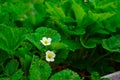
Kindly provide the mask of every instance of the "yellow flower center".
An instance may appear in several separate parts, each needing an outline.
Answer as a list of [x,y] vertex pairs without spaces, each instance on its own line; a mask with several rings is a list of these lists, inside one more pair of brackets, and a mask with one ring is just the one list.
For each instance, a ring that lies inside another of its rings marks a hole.
[[49,60],[50,59],[54,56],[50,53],[48,55]]
[[48,40],[45,40],[44,43],[47,44],[48,44]]

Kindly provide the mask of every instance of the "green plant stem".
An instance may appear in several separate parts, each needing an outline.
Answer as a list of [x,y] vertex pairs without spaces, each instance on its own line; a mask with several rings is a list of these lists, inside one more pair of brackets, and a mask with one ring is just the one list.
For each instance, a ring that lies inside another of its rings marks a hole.
[[111,54],[113,52],[109,52],[105,54],[106,55],[101,56],[94,61],[92,65],[93,65],[98,62],[98,61]]
[[95,47],[90,55],[89,59],[91,59],[95,52],[97,47]]
[[[85,53],[85,49],[86,49],[83,45],[80,50],[80,53],[78,57],[76,58],[82,58],[82,57]],[[90,34],[86,34],[85,38],[83,39],[86,41],[88,39],[89,35]],[[81,37],[83,37],[82,35]]]

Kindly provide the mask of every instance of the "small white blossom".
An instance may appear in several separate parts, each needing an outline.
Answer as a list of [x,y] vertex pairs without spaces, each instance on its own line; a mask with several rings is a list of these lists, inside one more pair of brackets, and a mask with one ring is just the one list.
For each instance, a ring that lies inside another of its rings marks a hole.
[[53,51],[49,51],[49,49],[46,53],[46,61],[51,62],[53,62],[56,55]]
[[43,37],[42,40],[39,41],[45,46],[47,46],[51,44],[52,39],[50,38]]

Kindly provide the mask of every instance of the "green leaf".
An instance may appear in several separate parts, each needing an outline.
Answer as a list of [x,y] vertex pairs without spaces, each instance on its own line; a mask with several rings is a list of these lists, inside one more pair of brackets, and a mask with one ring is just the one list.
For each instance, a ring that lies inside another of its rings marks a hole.
[[[92,26],[88,29],[91,29],[90,33],[93,34],[100,34],[105,35],[109,34],[109,31],[105,29],[107,28],[105,27],[109,27],[108,26],[105,22],[105,26],[103,23],[99,22],[95,23],[96,24],[90,25]],[[93,26],[93,25],[94,25],[94,29]]]
[[55,7],[55,9],[60,18],[64,19],[66,17],[64,12],[61,7]]
[[24,56],[30,52],[26,49],[28,48],[21,47],[19,48],[18,48],[16,52],[15,51],[16,54],[14,55],[21,58],[25,58],[26,57]]
[[101,6],[100,3],[97,7],[96,5],[96,8],[105,9],[109,9],[110,7],[115,8],[116,6],[115,7],[114,2],[108,2],[110,3],[106,2],[108,3],[106,4],[101,3]]
[[91,80],[111,80],[107,78],[101,78],[99,74],[100,73],[94,72],[92,72],[91,76]]
[[31,63],[32,59],[32,57],[30,55],[26,54],[25,53],[24,58],[22,56],[20,59],[22,69],[24,72],[24,74],[27,74],[28,73],[28,69]]
[[104,34],[109,34],[109,32],[103,29],[98,29],[100,30],[96,31],[97,33]]
[[27,70],[27,67],[28,69],[30,65],[32,60],[32,57],[26,54],[25,57],[24,65],[24,69]]
[[[62,24],[64,23],[60,23],[58,22],[59,27],[66,33],[70,34],[71,35],[81,35],[85,34],[85,29],[84,28],[80,26],[76,28],[73,30],[73,29],[71,30],[68,28],[73,26],[69,26]],[[75,27],[74,25],[73,27]]]
[[50,28],[45,27],[41,27],[37,29],[36,28],[36,33],[38,33],[42,36],[40,37],[44,37],[44,36],[52,38],[52,41],[55,42],[59,42],[61,40],[61,36],[60,35],[57,31]]
[[13,55],[14,50],[16,50],[21,44],[21,43],[25,38],[25,30],[24,30],[20,28],[17,28],[13,27],[15,28],[4,26],[6,25],[0,25],[0,31],[1,29],[0,36],[0,49],[7,51],[8,53],[12,53]]
[[22,78],[23,72],[22,70],[19,70],[13,74],[10,78],[10,80],[20,80]]
[[30,74],[30,80],[47,80],[51,73],[51,69],[49,65],[50,64],[48,64],[44,61],[39,59],[39,57],[35,56],[34,55],[31,66],[30,67],[30,72],[29,70]]
[[81,35],[80,40],[80,41],[83,47],[84,46],[86,48],[95,48],[97,46],[98,42],[98,40],[94,38],[90,38],[87,40],[85,40]]
[[64,12],[62,8],[63,7],[58,7],[54,5],[51,6],[47,1],[46,3],[45,3],[48,9],[47,8],[47,12],[51,14],[52,18],[57,19],[64,19],[66,17]]
[[51,49],[58,50],[63,49],[67,49],[68,47],[69,46],[65,44],[60,42],[55,42],[51,44]]
[[41,27],[37,29],[36,32],[28,35],[27,39],[32,43],[40,50],[41,50],[43,46],[40,42],[40,39],[41,41],[43,37],[51,38],[52,39],[52,43],[55,42],[59,42],[61,39],[61,37],[59,33],[55,30],[53,30],[49,28],[43,27]]
[[4,74],[8,76],[12,75],[17,71],[19,64],[17,60],[10,60],[7,64],[5,68]]
[[[117,25],[116,27],[116,25],[112,25],[114,24],[112,23],[117,24],[112,21],[107,20],[105,21],[104,22],[105,26],[104,27],[105,29],[111,32],[116,32]],[[113,19],[112,17],[111,19]],[[118,21],[119,21],[119,20],[118,19]],[[113,28],[113,26],[114,26],[114,27]]]
[[16,71],[13,75],[8,78],[0,78],[0,80],[20,80],[22,78],[23,72],[22,70],[17,70],[19,71]]
[[51,80],[81,80],[78,74],[68,69],[61,71],[53,75],[50,79]]
[[110,51],[113,52],[120,52],[120,35],[115,35],[117,36],[113,36],[107,39],[104,39],[102,42],[103,49],[104,47],[105,49]]
[[62,62],[67,58],[69,50],[68,52],[68,45],[65,44],[60,42],[56,42],[51,44],[51,48],[52,50],[56,50],[57,51],[56,54],[57,54],[55,60],[56,63],[58,63]]
[[31,8],[31,10],[27,15],[28,19],[31,23],[35,25],[40,23],[46,18],[44,18],[46,15],[46,10],[45,12],[46,8],[45,10],[45,4],[44,6],[41,2],[40,4],[40,0],[39,2],[36,2],[32,4],[33,3],[30,4]]
[[74,51],[77,49],[80,49],[81,48],[81,44],[76,41],[69,39],[67,39],[63,37],[62,40],[63,43],[67,45],[69,50]]
[[83,19],[86,13],[85,12],[83,8],[73,0],[71,1],[73,1],[72,8],[74,12],[76,19],[78,25],[80,26]]
[[92,80],[100,80],[100,75],[96,72],[92,72],[91,79]]
[[[104,13],[94,13],[91,11],[87,12],[89,13],[90,18],[94,20],[95,21],[99,21],[100,22],[108,19],[115,15],[115,13],[106,12]],[[104,16],[104,17],[103,18],[103,16]]]

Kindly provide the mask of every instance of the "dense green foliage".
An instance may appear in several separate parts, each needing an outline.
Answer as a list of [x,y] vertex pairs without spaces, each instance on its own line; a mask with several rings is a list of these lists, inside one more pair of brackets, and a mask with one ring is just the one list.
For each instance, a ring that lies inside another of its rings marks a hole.
[[[120,31],[119,33],[120,27],[120,5],[119,7],[120,1],[118,0],[0,0],[0,80],[89,80],[109,80],[107,79],[100,79],[100,77],[111,72],[118,70],[117,64],[120,63]],[[43,39],[45,36],[46,40],[48,37],[48,41]]]

